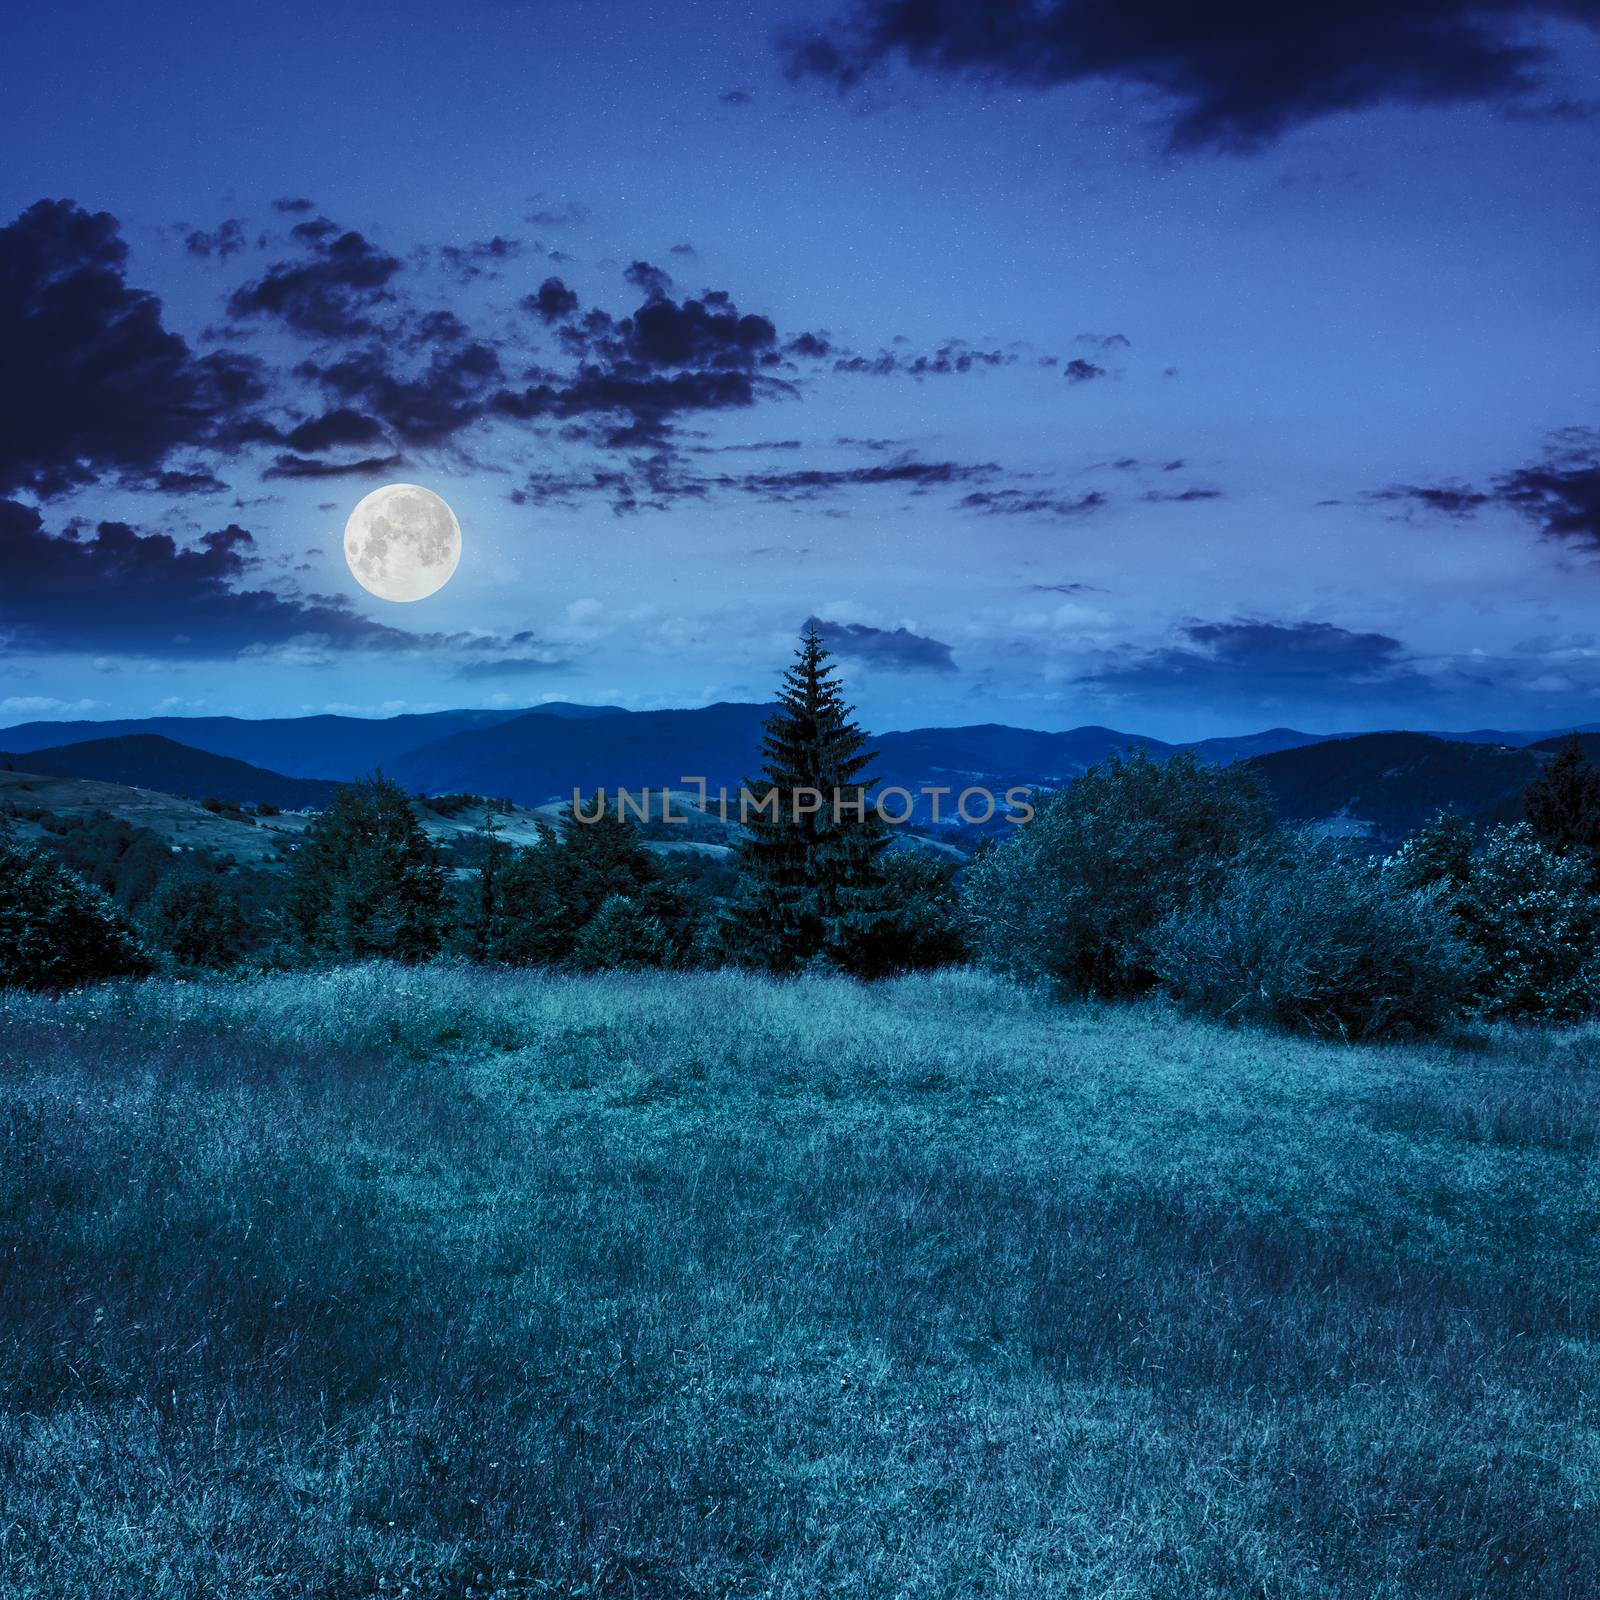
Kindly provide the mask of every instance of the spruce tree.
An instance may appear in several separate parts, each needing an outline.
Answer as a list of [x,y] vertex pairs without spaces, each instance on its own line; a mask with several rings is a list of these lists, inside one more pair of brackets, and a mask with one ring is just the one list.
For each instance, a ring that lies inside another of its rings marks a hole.
[[863,753],[864,733],[851,719],[853,713],[818,633],[809,626],[781,687],[777,709],[764,729],[762,779],[745,782],[753,797],[738,855],[744,885],[726,934],[733,960],[780,973],[820,965],[852,971],[883,916],[881,855],[888,843],[887,829],[868,800],[870,753]]
[[416,962],[436,955],[442,942],[446,900],[445,876],[402,788],[380,774],[336,790],[327,808],[306,830],[296,855],[286,910],[301,949],[313,956],[362,959],[384,957]]
[[1524,817],[1541,843],[1558,854],[1578,857],[1589,866],[1592,885],[1600,889],[1600,773],[1586,757],[1579,736],[1574,732],[1566,739],[1552,760],[1530,785],[1524,795]]

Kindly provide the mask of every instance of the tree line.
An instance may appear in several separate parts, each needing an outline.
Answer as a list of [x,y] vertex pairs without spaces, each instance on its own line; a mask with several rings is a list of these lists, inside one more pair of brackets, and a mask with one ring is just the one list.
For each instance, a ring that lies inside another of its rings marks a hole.
[[173,872],[167,848],[108,818],[62,848],[61,861],[0,839],[0,982],[49,987],[152,970],[439,958],[584,971],[737,966],[778,974],[828,970],[867,979],[972,960],[1061,994],[1121,998],[1158,991],[1209,1015],[1355,1038],[1422,1032],[1464,1017],[1572,1020],[1600,1007],[1600,776],[1574,735],[1527,790],[1523,822],[1480,832],[1462,818],[1442,815],[1382,860],[1280,825],[1254,773],[1181,755],[1161,764],[1140,753],[1109,759],[1063,790],[1037,796],[1036,817],[1003,843],[984,842],[963,867],[896,841],[869,804],[796,806],[794,796],[817,793],[864,802],[872,782],[865,738],[820,638],[809,633],[787,671],[762,743],[760,787],[780,802],[746,821],[729,872],[703,856],[652,851],[649,835],[598,795],[560,827],[540,821],[536,843],[512,846],[501,835],[506,802],[448,797],[454,815],[476,804],[484,820],[454,874],[419,822],[413,800],[381,774],[341,788],[306,829],[285,875],[196,858]]

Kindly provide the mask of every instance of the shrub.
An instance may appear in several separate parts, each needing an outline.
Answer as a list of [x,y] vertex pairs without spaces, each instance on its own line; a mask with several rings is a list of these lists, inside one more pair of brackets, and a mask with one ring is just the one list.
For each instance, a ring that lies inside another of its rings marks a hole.
[[[1472,994],[1472,1010],[1486,1019],[1571,1020],[1594,1012],[1600,1004],[1600,902],[1589,890],[1591,866],[1582,853],[1559,854],[1544,845],[1526,823],[1491,828],[1474,854],[1466,825],[1441,821],[1429,825],[1405,845],[1391,864],[1391,871],[1407,885],[1437,885],[1462,937],[1475,953],[1479,970]],[[1469,849],[1463,855],[1463,832]]]
[[147,921],[150,936],[182,966],[222,969],[238,959],[249,941],[249,931],[237,900],[214,875],[172,876],[160,883],[151,900]]
[[1311,1034],[1366,1039],[1431,1032],[1453,1016],[1474,980],[1474,959],[1453,928],[1443,890],[1407,888],[1385,874],[1379,863],[1350,856],[1305,835],[1236,863],[1213,899],[1170,914],[1152,936],[1153,968],[1174,998],[1196,1011],[1226,1020],[1257,1022]]
[[880,862],[883,880],[875,895],[878,917],[848,948],[844,968],[858,976],[876,978],[955,965],[967,958],[966,921],[954,881],[955,867],[940,858],[915,848],[890,851]]
[[110,978],[144,975],[151,965],[137,937],[110,899],[46,856],[0,839],[0,985],[53,990]]
[[979,954],[986,963],[1024,978],[1048,980],[1064,992],[1116,996],[1138,994],[1154,985],[1147,938],[1160,922],[1219,888],[1231,862],[1275,829],[1270,806],[1253,775],[1239,767],[1221,768],[1203,764],[1185,752],[1162,765],[1141,752],[1091,768],[1068,789],[1038,799],[1036,816],[1009,841],[974,858],[967,870],[964,897]]

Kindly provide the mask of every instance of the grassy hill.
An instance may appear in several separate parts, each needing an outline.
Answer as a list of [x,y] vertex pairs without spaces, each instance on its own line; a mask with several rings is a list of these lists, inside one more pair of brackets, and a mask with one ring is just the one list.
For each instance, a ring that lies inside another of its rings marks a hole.
[[1156,1009],[1057,1008],[969,974],[861,988],[826,978],[778,984],[727,974],[597,979],[379,967],[215,985],[166,983],[0,1002],[0,1255],[7,1267],[0,1303],[0,1593],[21,1596],[374,1596],[1083,1597],[1577,1600],[1600,1575],[1600,1464],[1592,1423],[1600,1393],[1600,1095],[1595,1034],[1485,1033],[1457,1047],[1354,1049],[1219,1031]]

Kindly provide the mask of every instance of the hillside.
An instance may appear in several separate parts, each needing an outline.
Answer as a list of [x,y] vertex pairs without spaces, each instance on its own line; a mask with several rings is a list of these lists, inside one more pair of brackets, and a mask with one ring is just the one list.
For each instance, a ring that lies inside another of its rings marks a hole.
[[[469,728],[487,727],[530,713],[518,710],[466,710],[376,718],[331,715],[254,719],[231,717],[161,717],[107,721],[33,722],[0,731],[0,746],[20,754],[77,743],[135,735],[159,735],[187,746],[295,777],[347,780],[384,766],[406,752]],[[574,706],[555,702],[535,714],[561,718],[591,718],[612,714],[616,708]]]
[[282,809],[323,808],[337,785],[330,781],[288,777],[232,758],[189,747],[161,735],[130,734],[26,752],[0,754],[0,763],[40,774],[90,779],[127,787],[150,789],[195,800],[210,797],[241,804],[269,803]]
[[1441,810],[1478,818],[1515,802],[1547,758],[1541,751],[1456,742],[1418,733],[1382,733],[1331,741],[1252,759],[1248,766],[1262,777],[1285,821],[1325,825],[1330,830],[1384,845],[1393,844]]

